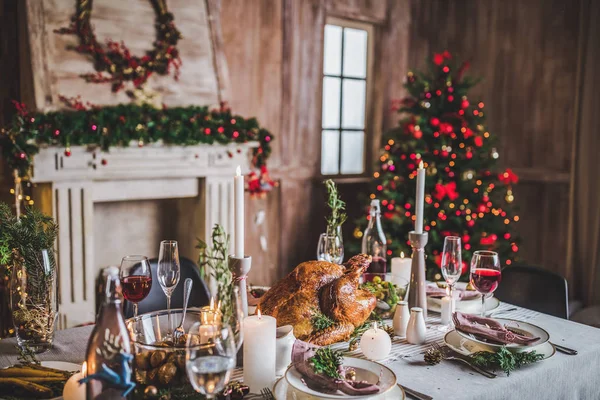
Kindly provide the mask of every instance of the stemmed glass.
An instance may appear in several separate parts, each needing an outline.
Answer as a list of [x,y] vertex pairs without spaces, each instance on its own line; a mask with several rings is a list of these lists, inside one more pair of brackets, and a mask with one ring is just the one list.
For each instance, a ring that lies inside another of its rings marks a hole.
[[486,309],[485,304],[486,295],[494,292],[498,286],[501,280],[501,268],[499,258],[497,253],[492,251],[475,251],[471,260],[470,271],[470,281],[472,285],[482,296],[482,307],[481,316],[485,318],[485,313]]
[[160,243],[159,257],[158,262],[157,276],[159,283],[167,298],[168,322],[167,320],[169,330],[168,337],[170,338],[172,334],[171,315],[170,309],[171,307],[171,297],[173,292],[180,280],[180,263],[178,251],[178,245],[177,241],[169,240],[165,240]]
[[336,234],[330,235],[326,233],[322,233],[319,239],[317,251],[317,259],[320,261],[326,261],[338,264],[342,264],[344,256],[344,252],[343,241],[341,235]]
[[454,286],[461,276],[462,270],[461,238],[456,236],[447,236],[444,240],[444,244],[441,261],[441,271],[450,291],[450,297],[454,300]]
[[125,299],[133,303],[134,307],[134,317],[138,316],[138,303],[147,297],[152,287],[152,280],[151,267],[147,257],[140,255],[129,255],[122,258],[119,273],[119,277],[121,281],[122,292]]
[[210,399],[214,398],[228,383],[236,363],[236,345],[231,327],[226,323],[203,324],[197,321],[189,330],[186,346],[186,369],[188,377],[195,390]]

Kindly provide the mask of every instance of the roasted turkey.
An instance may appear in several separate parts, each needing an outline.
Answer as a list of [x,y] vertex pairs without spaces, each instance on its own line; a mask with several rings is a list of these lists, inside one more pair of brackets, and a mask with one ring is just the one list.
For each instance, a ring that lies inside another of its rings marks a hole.
[[[258,303],[261,313],[275,317],[277,321],[277,326],[293,325],[296,338],[320,346],[348,340],[354,329],[366,321],[376,306],[376,298],[368,291],[359,288],[359,278],[371,263],[371,257],[361,253],[351,258],[345,266],[323,261],[309,261],[300,264],[282,280],[265,293]],[[322,314],[334,321],[333,325],[318,331],[313,325],[316,317]]]

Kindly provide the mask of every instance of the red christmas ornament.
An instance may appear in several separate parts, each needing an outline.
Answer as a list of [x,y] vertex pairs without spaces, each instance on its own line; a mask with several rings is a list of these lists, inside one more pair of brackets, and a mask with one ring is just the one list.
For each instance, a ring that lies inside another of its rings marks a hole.
[[510,233],[505,233],[504,235],[504,239],[509,240],[511,236]]
[[483,144],[483,138],[480,136],[476,136],[474,139],[474,143],[477,147],[481,147]]
[[425,94],[425,98],[430,99],[432,96],[430,92],[428,92]]
[[71,155],[71,151],[69,147],[67,147],[64,152],[64,154],[66,157],[70,157]]
[[[473,227],[475,223],[476,222],[472,219],[468,221],[467,224],[469,227]],[[466,249],[466,246],[465,247]]]
[[417,139],[421,139],[423,134],[421,130],[415,130],[413,134],[414,138]]
[[437,96],[441,96],[442,92],[442,91],[438,89],[437,91],[436,89],[436,94]]
[[513,169],[506,169],[506,171],[505,172],[498,175],[498,179],[502,182],[507,185],[515,183],[518,183],[518,176],[511,170]]
[[474,132],[469,128],[465,128],[465,131],[463,133],[464,138],[467,139],[472,136],[474,136]]
[[462,237],[462,241],[466,243],[470,241],[470,236],[468,234],[464,234]]
[[486,246],[490,246],[494,244],[496,240],[491,236],[485,236],[487,237],[482,237],[480,240],[480,244]]
[[483,213],[486,211],[486,206],[484,204],[480,204],[478,207],[478,212]]
[[435,53],[433,57],[433,63],[439,66],[444,62],[444,58],[443,54],[439,53]]
[[433,116],[430,120],[430,124],[435,127],[439,126],[440,122],[440,120],[438,118],[434,117]]
[[439,183],[435,185],[435,189],[433,193],[433,197],[439,201],[442,201],[446,196],[452,201],[456,200],[459,196],[456,190],[456,182],[452,181],[444,185]]
[[107,160],[106,159],[102,159],[101,162],[101,163],[103,166],[107,165]]
[[469,107],[469,103],[468,100],[464,99],[465,100],[462,100],[461,104],[461,108],[465,109],[465,108]]
[[448,95],[450,96],[447,96],[447,100],[450,102],[453,102],[454,98],[452,95]]
[[444,66],[442,69],[442,70],[444,73],[448,73],[450,70],[451,69],[447,66]]

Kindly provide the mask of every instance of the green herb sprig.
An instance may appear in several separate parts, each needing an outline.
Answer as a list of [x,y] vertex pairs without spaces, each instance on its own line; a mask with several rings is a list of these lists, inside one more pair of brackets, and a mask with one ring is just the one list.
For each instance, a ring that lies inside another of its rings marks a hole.
[[327,206],[331,209],[331,214],[326,217],[327,225],[327,235],[329,236],[337,234],[339,227],[347,220],[347,216],[344,212],[346,204],[341,199],[336,185],[333,180],[329,179],[324,181],[328,195]]
[[309,361],[313,367],[316,373],[325,375],[337,379],[341,379],[342,377],[339,372],[339,368],[342,364],[343,356],[341,351],[335,351],[328,347],[322,347],[317,350],[314,356],[309,359]]
[[535,351],[515,353],[509,351],[506,346],[502,346],[497,352],[480,351],[471,355],[472,362],[479,367],[490,368],[494,370],[499,368],[509,376],[511,372],[525,365],[537,362],[543,359],[544,355]]
[[315,310],[313,315],[311,319],[311,323],[315,331],[321,331],[326,329],[334,325],[335,325],[335,321],[330,318],[321,312],[317,310]]

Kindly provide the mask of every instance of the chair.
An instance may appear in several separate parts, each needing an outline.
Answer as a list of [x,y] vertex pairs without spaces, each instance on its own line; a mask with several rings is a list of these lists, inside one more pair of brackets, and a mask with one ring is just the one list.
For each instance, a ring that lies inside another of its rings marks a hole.
[[495,293],[496,297],[500,300],[506,302],[519,306],[562,318],[569,319],[568,293],[567,280],[560,275],[535,266],[513,266],[502,269],[502,281]]
[[[210,293],[205,283],[200,276],[200,271],[197,265],[192,261],[184,257],[180,257],[180,280],[171,297],[171,309],[183,308],[183,284],[186,278],[192,278],[193,284],[188,306],[191,307],[200,307],[208,305],[210,300]],[[149,260],[151,266],[152,280],[152,287],[147,297],[138,304],[138,315],[155,311],[166,309],[167,298],[162,289],[157,278],[158,259]],[[123,308],[125,318],[130,318],[134,316],[133,303],[124,299]]]

